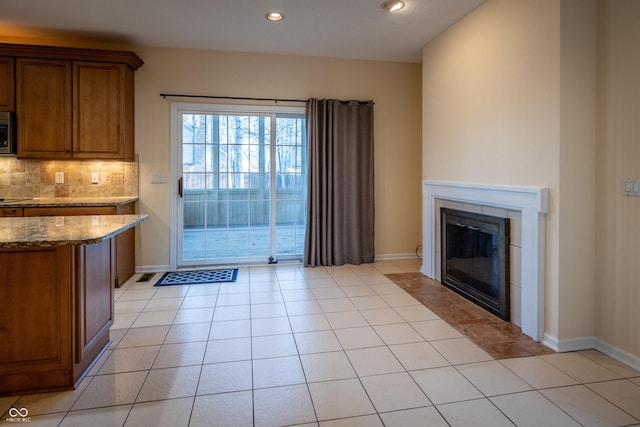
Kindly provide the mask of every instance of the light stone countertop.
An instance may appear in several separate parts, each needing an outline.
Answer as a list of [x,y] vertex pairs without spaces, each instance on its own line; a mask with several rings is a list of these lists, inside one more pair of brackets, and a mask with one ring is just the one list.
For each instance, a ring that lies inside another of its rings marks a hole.
[[32,198],[23,200],[0,203],[0,208],[5,207],[63,207],[67,206],[80,207],[111,206],[116,206],[137,201],[139,197],[57,197],[55,198]]
[[23,217],[0,218],[0,248],[54,247],[58,246],[91,244],[103,241],[134,227],[148,218],[148,215],[134,214],[136,215],[97,215],[75,216]]

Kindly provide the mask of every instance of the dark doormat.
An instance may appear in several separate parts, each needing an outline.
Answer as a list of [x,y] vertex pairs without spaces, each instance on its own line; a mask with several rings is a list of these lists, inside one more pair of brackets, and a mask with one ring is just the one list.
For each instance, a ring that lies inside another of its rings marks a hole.
[[220,283],[225,282],[235,282],[238,274],[238,269],[226,269],[206,270],[175,272],[166,272],[154,286],[188,285],[195,284]]

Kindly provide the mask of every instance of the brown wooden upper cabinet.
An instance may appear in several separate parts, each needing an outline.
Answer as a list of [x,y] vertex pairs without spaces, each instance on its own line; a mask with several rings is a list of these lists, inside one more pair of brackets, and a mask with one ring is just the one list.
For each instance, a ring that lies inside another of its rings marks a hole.
[[119,159],[132,160],[134,155],[133,136],[133,71],[123,64],[17,58],[17,79],[18,157],[57,159],[71,158],[86,159]]
[[133,114],[133,71],[123,64],[84,62],[74,62],[73,67],[73,105],[73,157],[96,159],[133,159],[134,155]]
[[71,79],[71,62],[62,60],[20,58],[16,59],[16,96],[17,136],[18,156],[26,158],[36,158],[59,159],[71,157],[72,142],[71,123],[72,118]]
[[19,158],[48,159],[103,159],[134,160],[134,73],[144,62],[132,52],[23,45],[0,44],[0,111],[12,111],[14,97],[17,128],[17,153]]
[[14,87],[15,77],[14,75],[15,71],[14,58],[10,57],[4,57],[0,56],[0,111],[4,111],[15,112],[15,85]]

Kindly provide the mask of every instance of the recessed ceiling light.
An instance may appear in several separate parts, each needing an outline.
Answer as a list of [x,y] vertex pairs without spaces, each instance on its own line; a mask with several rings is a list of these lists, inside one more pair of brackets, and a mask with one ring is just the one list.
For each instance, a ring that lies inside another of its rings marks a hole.
[[265,15],[265,16],[267,20],[275,22],[280,21],[284,19],[284,15],[282,13],[278,12],[270,12]]
[[381,4],[381,7],[385,10],[389,12],[395,12],[400,10],[405,7],[405,3],[403,1],[397,0],[388,0]]

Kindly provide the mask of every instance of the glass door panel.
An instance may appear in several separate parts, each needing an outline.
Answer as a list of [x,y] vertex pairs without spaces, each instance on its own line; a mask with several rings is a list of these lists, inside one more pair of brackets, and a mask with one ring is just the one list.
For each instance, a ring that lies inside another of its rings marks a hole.
[[196,111],[179,113],[178,119],[181,130],[181,157],[182,197],[178,200],[182,219],[178,245],[178,266],[255,262],[260,263],[278,259],[301,258],[304,242],[304,230],[306,214],[306,139],[303,113],[255,113],[251,112],[217,113]]

